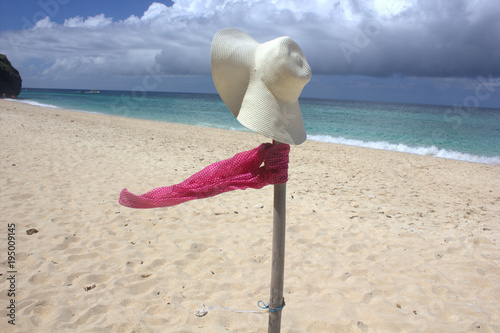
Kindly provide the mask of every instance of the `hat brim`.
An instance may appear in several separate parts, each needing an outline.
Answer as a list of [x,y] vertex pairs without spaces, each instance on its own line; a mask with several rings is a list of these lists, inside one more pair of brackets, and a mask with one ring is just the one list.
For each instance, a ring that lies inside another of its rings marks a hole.
[[[258,81],[249,85],[247,93],[242,102],[241,110],[236,118],[242,125],[254,131],[279,142],[297,145],[303,143],[306,139],[306,133],[301,112],[300,106],[298,101],[290,103],[277,100],[262,81]],[[247,98],[247,96],[259,96],[259,98]]]
[[253,65],[255,49],[260,44],[247,34],[239,30],[229,28],[220,30],[214,36],[211,49],[211,68],[214,84],[220,96],[235,117],[237,117],[250,80],[250,71]]

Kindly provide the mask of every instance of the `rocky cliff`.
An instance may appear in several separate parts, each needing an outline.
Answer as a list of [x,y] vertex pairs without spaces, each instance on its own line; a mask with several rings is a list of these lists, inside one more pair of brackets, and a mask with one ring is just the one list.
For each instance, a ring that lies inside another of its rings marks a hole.
[[18,70],[15,69],[5,55],[0,54],[0,97],[16,97],[21,91],[22,84],[22,80]]

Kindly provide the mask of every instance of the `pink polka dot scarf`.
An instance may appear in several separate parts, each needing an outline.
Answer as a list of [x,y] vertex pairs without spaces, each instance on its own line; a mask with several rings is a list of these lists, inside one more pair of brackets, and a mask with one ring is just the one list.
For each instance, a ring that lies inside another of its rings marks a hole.
[[135,195],[123,189],[120,194],[119,203],[124,206],[132,208],[153,208],[174,206],[190,200],[206,198],[233,190],[250,188],[259,189],[267,185],[285,183],[288,179],[288,167],[290,146],[286,144],[274,145],[270,143],[264,143],[251,150],[239,153],[229,159],[217,162],[206,167],[179,184],[154,189],[142,195]]

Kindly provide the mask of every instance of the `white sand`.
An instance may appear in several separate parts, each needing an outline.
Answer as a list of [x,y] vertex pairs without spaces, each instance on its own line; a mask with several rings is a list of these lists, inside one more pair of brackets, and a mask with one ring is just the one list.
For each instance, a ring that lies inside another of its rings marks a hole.
[[[1,175],[0,184],[2,275],[0,282],[0,304],[4,314],[9,303],[7,273],[7,223],[16,224],[16,326],[9,325],[6,314],[0,321],[0,332],[267,332],[268,314],[239,314],[217,308],[201,318],[193,314],[202,304],[258,311],[257,301],[269,301],[272,235],[272,188],[229,192],[213,198],[185,203],[171,208],[133,211],[116,203],[122,187],[139,194],[156,187],[176,184],[204,167],[270,140],[256,134],[176,125],[49,109],[0,100]],[[500,332],[500,167],[309,141],[299,146],[292,146],[288,188],[286,260],[282,332]],[[28,236],[26,230],[35,228],[39,232]],[[84,288],[96,284],[87,292]]]

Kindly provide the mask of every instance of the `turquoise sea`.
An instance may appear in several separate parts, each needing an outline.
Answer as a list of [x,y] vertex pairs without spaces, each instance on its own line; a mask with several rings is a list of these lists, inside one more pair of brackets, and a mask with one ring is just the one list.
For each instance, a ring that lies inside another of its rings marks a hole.
[[[388,150],[489,164],[500,164],[500,109],[475,107],[423,105],[339,100],[301,98],[300,102],[308,139],[319,141]],[[24,89],[16,101],[37,105],[80,111],[200,126],[222,128],[239,131],[247,131],[233,116],[217,94],[169,93],[165,92],[87,91],[52,89]]]

